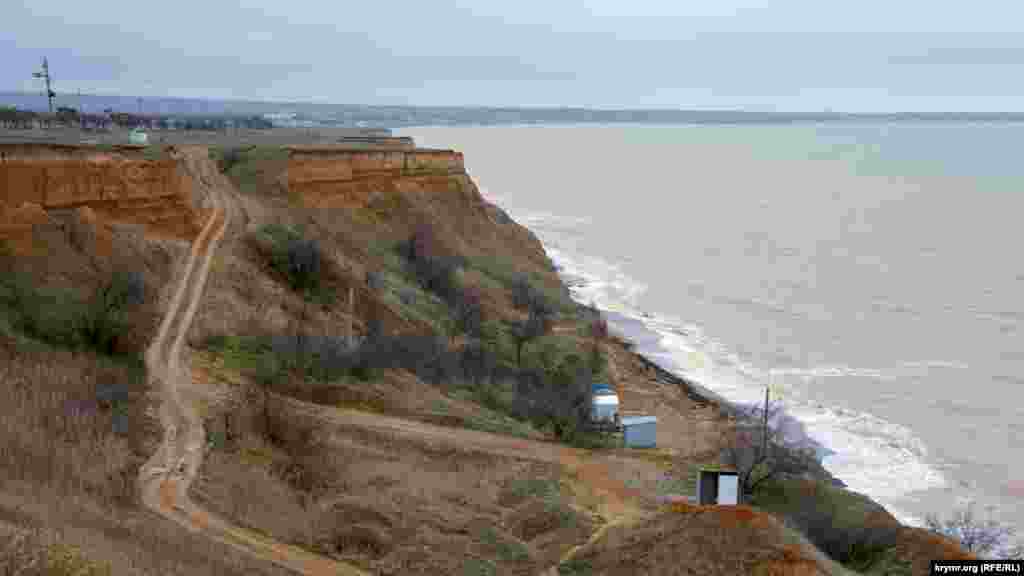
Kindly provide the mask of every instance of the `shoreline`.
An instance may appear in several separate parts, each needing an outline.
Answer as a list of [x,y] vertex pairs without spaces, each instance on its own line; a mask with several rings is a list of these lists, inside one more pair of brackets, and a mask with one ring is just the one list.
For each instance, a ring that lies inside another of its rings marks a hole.
[[[657,381],[681,388],[687,397],[699,405],[712,406],[721,418],[729,418],[737,413],[737,405],[698,382],[674,372],[658,363],[656,359],[649,357],[636,342],[626,325],[635,324],[637,330],[653,335],[654,333],[640,321],[616,312],[597,308],[608,322],[612,338],[647,369],[653,372]],[[785,446],[779,446],[783,450],[788,452],[794,457],[804,460],[808,465],[808,474],[833,486],[849,490],[847,484],[827,470],[821,462],[822,452],[832,452],[828,448],[808,438],[812,442],[818,457],[809,459]],[[882,504],[863,494],[876,504],[884,508]],[[784,413],[783,417],[796,420]]]

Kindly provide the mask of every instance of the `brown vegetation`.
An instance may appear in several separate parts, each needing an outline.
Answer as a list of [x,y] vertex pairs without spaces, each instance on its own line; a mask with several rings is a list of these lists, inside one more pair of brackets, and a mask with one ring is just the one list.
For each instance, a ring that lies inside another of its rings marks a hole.
[[722,574],[807,575],[830,574],[832,569],[813,556],[805,545],[772,516],[749,507],[692,506],[687,504],[677,504],[647,522],[611,528],[597,541],[585,547],[562,565],[560,573],[598,575],[633,574],[668,575],[691,574]]

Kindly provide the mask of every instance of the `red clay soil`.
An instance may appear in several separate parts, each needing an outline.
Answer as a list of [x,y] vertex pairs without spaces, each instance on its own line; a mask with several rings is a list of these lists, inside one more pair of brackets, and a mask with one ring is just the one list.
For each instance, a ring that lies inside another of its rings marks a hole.
[[146,227],[147,233],[190,240],[198,234],[207,215],[192,207],[194,202],[192,183],[176,160],[169,155],[150,158],[131,152],[114,152],[87,147],[57,146],[46,144],[2,144],[0,148],[0,185],[5,190],[0,202],[0,236],[4,235],[5,221],[13,218],[1,214],[21,210],[26,203],[48,211],[90,207],[101,220],[140,224]]
[[589,565],[589,574],[602,575],[648,574],[653,575],[709,574],[742,574],[802,576],[829,574],[828,569],[798,543],[789,538],[784,527],[772,516],[746,506],[699,506],[677,503],[649,521],[634,526],[612,528],[600,538],[574,555],[574,562]]

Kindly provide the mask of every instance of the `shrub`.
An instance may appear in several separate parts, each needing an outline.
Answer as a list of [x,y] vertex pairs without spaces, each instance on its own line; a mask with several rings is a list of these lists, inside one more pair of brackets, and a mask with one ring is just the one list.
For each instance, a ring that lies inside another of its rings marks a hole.
[[899,544],[902,527],[879,506],[861,495],[818,481],[782,477],[765,483],[754,499],[755,504],[782,517],[785,522],[804,534],[817,547],[833,559],[858,570],[865,569],[880,559],[885,551]]
[[330,456],[330,451],[325,448],[323,439],[319,434],[315,425],[300,415],[290,412],[286,405],[278,399],[274,399],[264,409],[264,435],[267,441],[281,449],[287,456],[287,460],[277,463],[274,469],[275,473],[297,490],[319,496],[327,493],[338,483],[343,474],[342,464]]
[[480,535],[480,539],[489,546],[494,548],[499,558],[504,561],[509,562],[520,562],[529,559],[529,552],[526,546],[520,541],[504,537],[491,527],[487,526],[482,531]]
[[229,148],[210,148],[210,157],[216,162],[221,173],[228,173],[234,166],[243,163],[245,151],[237,147]]
[[592,573],[592,566],[590,562],[586,560],[574,558],[558,565],[558,574],[561,576],[586,576]]
[[286,251],[289,275],[293,280],[293,287],[302,290],[313,288],[318,280],[321,268],[321,254],[319,246],[316,240],[306,239],[300,239],[289,244]]
[[933,532],[949,537],[961,543],[966,550],[981,557],[997,553],[1001,558],[1010,557],[1022,557],[1024,550],[1019,546],[1010,546],[1017,531],[1013,526],[1001,523],[991,517],[992,508],[988,508],[989,518],[982,519],[975,513],[975,503],[972,501],[962,508],[953,512],[950,518],[941,520],[933,514],[927,515],[925,523],[926,527]]
[[105,279],[95,291],[85,307],[80,318],[80,330],[85,342],[95,350],[109,354],[114,353],[114,344],[119,334],[126,329],[124,322],[124,316],[128,307],[141,304],[144,299],[144,285],[141,273],[133,271],[114,271],[109,278]]
[[544,293],[535,288],[529,281],[526,276],[520,274],[515,277],[512,283],[511,290],[513,306],[517,309],[544,316],[550,316],[554,314],[555,308]]
[[324,257],[317,240],[304,238],[298,231],[283,226],[272,224],[263,227],[257,234],[257,246],[263,250],[271,267],[284,277],[292,289],[303,294],[307,299],[316,298],[326,303],[333,300],[333,294],[326,286],[324,280]]
[[103,354],[112,355],[115,351],[117,339],[129,329],[125,318],[129,309],[144,302],[144,285],[141,272],[116,270],[101,280],[92,293],[83,300],[70,291],[47,286],[33,288],[33,280],[28,275],[16,272],[0,279],[0,302],[9,312],[13,326],[29,336],[57,346],[75,349],[83,346]]
[[493,562],[481,558],[469,557],[464,562],[461,572],[462,576],[493,576],[497,574],[497,568]]
[[721,438],[721,457],[724,463],[738,471],[742,498],[749,498],[764,483],[780,474],[798,475],[808,470],[808,464],[802,448],[786,440],[778,425],[783,416],[781,404],[775,400],[763,406],[757,405],[736,407],[732,426]]
[[516,351],[517,365],[522,366],[522,350],[525,345],[551,331],[552,323],[549,315],[544,314],[541,309],[533,309],[525,322],[514,327],[512,331],[512,336],[516,345]]
[[489,378],[492,374],[497,364],[497,360],[492,351],[479,341],[472,341],[462,348],[460,356],[460,366],[464,375],[477,386],[485,379]]
[[371,270],[366,272],[366,286],[371,290],[375,292],[381,291],[385,286],[383,275],[377,271]]
[[455,310],[456,326],[462,331],[475,337],[479,337],[481,333],[483,318],[482,297],[479,289],[475,287],[470,287],[465,289],[455,303]]
[[[438,296],[451,310],[455,328],[473,336],[480,336],[483,320],[482,295],[477,287],[467,287],[462,285],[459,272],[465,263],[463,259],[447,250],[438,239],[435,232],[429,225],[422,224],[417,227],[409,238],[398,245],[396,250],[406,261],[411,275],[422,288]],[[407,307],[412,305],[413,297],[399,291],[399,297]]]
[[536,292],[528,281],[525,276],[519,275],[514,279],[511,289],[512,301],[515,308],[521,310],[526,310],[530,308],[532,304],[537,298]]

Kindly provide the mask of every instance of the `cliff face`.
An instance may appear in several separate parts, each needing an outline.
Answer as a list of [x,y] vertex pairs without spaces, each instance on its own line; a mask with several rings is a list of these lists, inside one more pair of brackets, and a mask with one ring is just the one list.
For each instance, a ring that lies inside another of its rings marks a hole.
[[149,158],[134,150],[105,150],[48,144],[0,145],[0,238],[15,239],[26,234],[42,212],[89,208],[101,220],[133,223],[145,225],[147,232],[187,239],[194,237],[199,231],[200,216],[192,205],[192,181],[179,166],[177,161],[169,157]]
[[498,208],[485,200],[466,171],[462,153],[448,150],[379,150],[331,148],[290,148],[286,171],[278,178],[282,188],[307,208],[345,209],[371,215],[399,236],[410,231],[417,215],[428,217],[448,234],[465,254],[510,258],[520,272],[534,271],[554,288],[559,284],[540,242],[529,230],[513,221]]
[[386,188],[390,185],[396,185],[401,181],[415,182],[419,179],[452,179],[467,182],[462,154],[454,151],[436,150],[358,150],[335,148],[291,148],[289,152],[288,166],[284,177],[287,189],[301,197],[307,203],[326,206],[348,203],[360,204],[369,199],[366,193],[375,188]]

